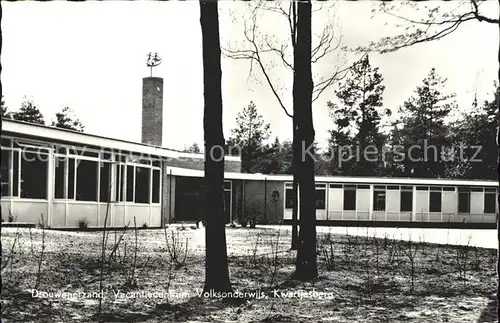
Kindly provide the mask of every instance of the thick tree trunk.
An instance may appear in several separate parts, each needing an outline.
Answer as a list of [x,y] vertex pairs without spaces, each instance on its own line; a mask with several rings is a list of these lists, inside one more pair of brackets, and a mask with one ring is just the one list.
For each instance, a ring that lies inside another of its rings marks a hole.
[[221,54],[220,45],[217,1],[200,0],[200,20],[202,32],[204,84],[204,127],[205,149],[205,203],[206,239],[205,280],[204,291],[225,292],[232,291],[229,276],[226,245],[224,211],[223,187],[224,169],[224,140],[222,124],[221,64],[220,58]]
[[[293,114],[292,121],[293,125],[292,140],[292,172],[293,176],[292,197],[293,204],[292,213],[292,237],[291,250],[298,250],[298,178],[298,169],[300,161],[300,145],[297,133],[297,118],[294,116],[297,114],[298,104],[296,100],[297,96],[293,95]],[[291,34],[293,47],[294,61],[297,54],[296,37],[296,28],[292,35]],[[297,4],[294,2],[290,3],[291,8],[290,12],[292,12],[292,20],[295,25],[297,12],[296,8]],[[294,68],[293,77],[294,91],[295,89],[295,84],[298,80],[296,75],[296,71]]]
[[[292,198],[293,202],[292,217],[292,239],[291,250],[298,250],[298,175],[297,177],[300,160],[300,145],[299,141],[297,137],[296,124],[296,118],[294,117],[293,120],[293,127],[292,150],[292,171],[293,177]],[[294,114],[295,116],[296,110],[296,106],[294,103]]]
[[318,276],[316,257],[316,227],[315,192],[314,167],[314,157],[306,152],[313,144],[315,135],[312,116],[312,97],[313,85],[311,67],[311,1],[300,1],[298,5],[297,40],[297,48],[294,63],[296,74],[293,90],[294,102],[297,102],[297,114],[295,114],[298,129],[297,133],[300,145],[300,161],[298,171],[298,183],[300,187],[300,224],[299,241],[296,265],[295,278],[302,280],[310,280]]

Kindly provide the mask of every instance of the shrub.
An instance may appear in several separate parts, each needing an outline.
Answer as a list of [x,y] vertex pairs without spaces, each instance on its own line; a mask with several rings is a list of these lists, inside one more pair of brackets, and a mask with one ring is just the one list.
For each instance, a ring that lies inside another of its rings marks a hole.
[[78,221],[78,225],[79,229],[86,229],[88,228],[89,220],[88,222],[87,218],[80,218]]
[[8,222],[14,222],[14,217],[9,208]]

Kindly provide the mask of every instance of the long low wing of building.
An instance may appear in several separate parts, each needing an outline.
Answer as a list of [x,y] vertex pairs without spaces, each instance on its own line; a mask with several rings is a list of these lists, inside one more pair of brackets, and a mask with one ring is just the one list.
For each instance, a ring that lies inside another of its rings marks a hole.
[[[329,177],[317,176],[315,180],[316,218],[318,225],[371,225],[404,226],[409,225],[435,227],[462,224],[469,227],[493,228],[496,224],[497,205],[496,198],[498,182],[490,181],[401,178],[341,177]],[[224,186],[226,212],[225,217],[227,222],[233,221],[247,223],[249,218],[253,217],[257,223],[268,224],[291,223],[293,206],[293,178],[289,175],[246,174],[226,172]],[[177,204],[168,209],[168,219],[173,222],[194,220],[203,210],[202,198],[203,194],[203,171],[183,169],[174,167],[167,167],[169,180],[175,188],[170,191],[170,200]]]

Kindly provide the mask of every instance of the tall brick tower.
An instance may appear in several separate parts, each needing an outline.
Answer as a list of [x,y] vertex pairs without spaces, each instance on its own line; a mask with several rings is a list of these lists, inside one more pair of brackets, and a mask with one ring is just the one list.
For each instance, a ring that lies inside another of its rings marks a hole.
[[142,112],[142,143],[158,146],[162,146],[163,101],[163,78],[155,77],[143,77]]

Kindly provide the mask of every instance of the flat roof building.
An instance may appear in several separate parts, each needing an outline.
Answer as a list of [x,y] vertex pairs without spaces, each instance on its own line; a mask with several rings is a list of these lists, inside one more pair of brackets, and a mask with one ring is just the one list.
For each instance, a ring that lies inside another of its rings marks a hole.
[[[134,215],[138,226],[159,227],[165,220],[165,209],[169,204],[169,188],[162,185],[167,182],[166,166],[173,166],[204,170],[204,154],[180,152],[162,147],[103,137],[70,130],[5,119],[2,122],[1,146],[2,152],[1,162],[2,218],[6,222],[9,214],[18,221],[38,223],[42,214],[46,224],[54,228],[77,227],[79,220],[86,219],[91,227],[103,227],[109,200],[108,221],[106,225],[112,227],[121,227],[128,224],[133,225]],[[225,158],[225,169],[237,172],[241,169],[240,157],[229,156]]]

